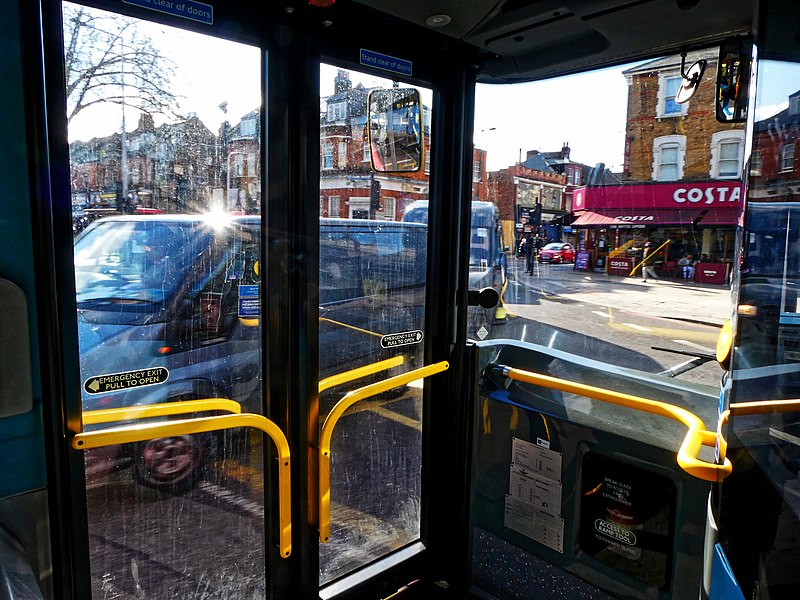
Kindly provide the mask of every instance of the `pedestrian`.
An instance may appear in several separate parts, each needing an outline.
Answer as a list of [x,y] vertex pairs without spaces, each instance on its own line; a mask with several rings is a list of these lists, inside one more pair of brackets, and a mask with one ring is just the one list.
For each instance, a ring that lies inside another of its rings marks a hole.
[[534,251],[535,243],[530,233],[527,238],[525,248],[526,268],[526,272],[529,276],[533,274],[533,260],[535,252]]
[[643,282],[647,282],[647,277],[650,277],[654,279],[658,279],[653,264],[647,262],[653,253],[652,243],[648,241],[644,244],[644,248],[642,256],[642,278]]

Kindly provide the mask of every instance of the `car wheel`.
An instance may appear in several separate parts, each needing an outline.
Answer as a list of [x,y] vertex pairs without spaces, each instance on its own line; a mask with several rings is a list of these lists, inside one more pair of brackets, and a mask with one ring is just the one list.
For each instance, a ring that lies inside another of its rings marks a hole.
[[192,488],[204,471],[207,441],[206,435],[182,435],[153,439],[138,444],[134,461],[134,475],[137,482],[144,486],[159,490],[182,492]]

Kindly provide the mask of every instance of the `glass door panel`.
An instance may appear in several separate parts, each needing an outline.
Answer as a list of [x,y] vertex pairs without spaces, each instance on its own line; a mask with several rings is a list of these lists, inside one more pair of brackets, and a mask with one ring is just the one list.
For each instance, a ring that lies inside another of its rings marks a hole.
[[[396,363],[376,373],[320,392],[320,423],[348,390],[422,367],[426,286],[428,173],[425,167],[416,172],[393,174],[372,171],[367,130],[367,95],[371,89],[393,87],[393,81],[325,65],[321,65],[320,150],[320,269],[319,380],[394,357]],[[330,541],[320,546],[320,584],[324,584],[420,538],[420,490],[422,410],[422,383],[418,381],[357,403],[340,418],[332,434],[330,487],[331,515]],[[425,154],[430,146],[430,122],[431,90],[421,89]],[[424,219],[406,218],[414,207],[424,208]]]
[[[263,413],[259,309],[261,172],[261,53],[260,49],[65,2],[63,6],[78,324],[85,431],[139,421],[135,414],[118,415],[110,422],[91,424],[100,410],[217,398],[235,401],[243,412]],[[264,597],[266,593],[262,435],[232,429],[224,433],[180,435],[86,451],[85,462],[93,597],[182,598]],[[207,416],[234,409],[200,406],[186,414],[150,418],[158,420]]]

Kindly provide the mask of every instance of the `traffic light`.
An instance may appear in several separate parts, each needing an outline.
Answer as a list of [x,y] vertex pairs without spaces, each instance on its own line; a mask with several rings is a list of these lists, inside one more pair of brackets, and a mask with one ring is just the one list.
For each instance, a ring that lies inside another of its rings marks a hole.
[[373,179],[371,183],[370,198],[370,211],[374,213],[381,210],[381,182]]

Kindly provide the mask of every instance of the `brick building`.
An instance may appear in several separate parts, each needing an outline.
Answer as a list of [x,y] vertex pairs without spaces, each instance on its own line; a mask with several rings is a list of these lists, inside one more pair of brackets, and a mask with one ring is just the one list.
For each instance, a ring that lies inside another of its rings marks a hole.
[[558,174],[537,151],[528,152],[527,161],[488,174],[488,198],[498,206],[506,240],[514,240],[517,248],[522,236],[529,233],[545,238],[561,239],[561,233],[559,221],[568,211],[565,202],[566,175]]
[[680,54],[646,62],[623,72],[628,84],[628,93],[623,170],[620,186],[592,185],[576,190],[573,205],[577,218],[572,225],[580,231],[578,243],[601,258],[627,252],[632,262],[645,240],[659,245],[668,241],[658,259],[666,266],[687,252],[696,257],[706,254],[709,261],[730,263],[734,251],[735,229],[742,200],[741,182],[745,135],[743,125],[716,122],[714,102],[718,49],[687,53],[685,68],[702,59],[708,62],[694,98],[680,105],[674,98],[682,83]]
[[[430,139],[429,114],[427,108],[423,108],[423,126],[425,145],[425,167],[418,172],[395,174],[373,172],[371,168],[367,129],[366,105],[369,91],[360,83],[354,86],[347,71],[339,70],[334,81],[334,94],[324,99],[325,109],[320,114],[320,217],[365,218],[395,221],[401,220],[406,206],[415,200],[428,198],[429,159]],[[372,206],[370,202],[373,186],[379,197],[379,206]]]
[[800,201],[800,163],[797,159],[797,146],[800,135],[800,90],[789,96],[789,106],[776,114],[755,123],[753,147],[750,163],[748,201],[789,202]]

